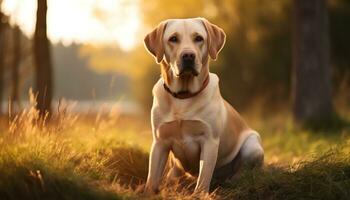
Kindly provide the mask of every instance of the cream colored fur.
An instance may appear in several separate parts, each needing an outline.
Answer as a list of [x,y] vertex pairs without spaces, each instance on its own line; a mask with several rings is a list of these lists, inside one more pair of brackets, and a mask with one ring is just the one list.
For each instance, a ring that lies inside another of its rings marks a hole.
[[[172,165],[170,176],[180,176],[186,172],[198,177],[195,192],[208,192],[214,170],[230,162],[240,153],[249,164],[262,163],[263,153],[259,134],[250,128],[232,106],[223,99],[220,93],[218,76],[209,72],[209,58],[215,60],[225,41],[224,31],[203,18],[193,18],[191,19],[175,19],[165,21],[145,37],[145,46],[161,65],[162,76],[153,88],[153,105],[151,113],[153,140],[150,156],[149,171],[146,187],[147,192],[154,192],[158,190],[168,158],[170,152],[172,153],[171,160]],[[183,51],[192,51],[196,54],[195,68],[198,72],[199,76],[192,76],[185,79],[179,75],[180,65],[180,56]],[[196,96],[186,99],[178,99],[169,94],[164,88],[163,84],[167,85],[172,92],[177,92],[185,90],[193,93],[199,90],[204,80],[209,74],[209,84]],[[169,38],[175,35],[179,42],[171,42]],[[204,39],[200,42],[194,40],[198,35]]]

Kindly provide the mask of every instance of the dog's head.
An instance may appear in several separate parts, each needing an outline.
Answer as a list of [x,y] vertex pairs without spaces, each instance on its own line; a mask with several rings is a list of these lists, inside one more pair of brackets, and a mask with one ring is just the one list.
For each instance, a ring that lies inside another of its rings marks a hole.
[[215,61],[225,42],[225,34],[222,29],[203,18],[192,18],[190,19],[174,19],[163,21],[151,32],[144,38],[145,45],[148,50],[156,59],[157,63],[161,63],[164,59],[166,63],[170,66],[171,71],[175,77],[179,77],[188,75],[193,76],[197,76],[204,71],[202,67],[207,65],[209,57]]

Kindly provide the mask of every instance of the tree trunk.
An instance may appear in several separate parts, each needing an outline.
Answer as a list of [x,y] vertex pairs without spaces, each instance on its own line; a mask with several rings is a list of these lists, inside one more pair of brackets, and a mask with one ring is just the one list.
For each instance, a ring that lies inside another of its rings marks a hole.
[[0,51],[0,115],[4,114],[3,113],[3,102],[4,82],[4,53],[5,48],[4,31],[4,16],[2,12],[1,11],[1,0],[0,2],[0,48],[1,46]]
[[34,62],[36,73],[36,77],[35,78],[36,82],[35,89],[35,93],[37,96],[37,106],[36,106],[39,111],[41,117],[43,117],[47,114],[50,114],[51,110],[51,104],[53,91],[52,74],[52,67],[50,49],[49,45],[49,41],[47,37],[47,24],[46,20],[47,12],[47,0],[38,0],[37,17],[36,26],[34,36]]
[[328,14],[326,0],[294,0],[294,31],[293,35],[294,39],[293,60],[293,89],[292,87],[294,106],[294,117],[297,122],[306,123],[304,122],[326,120],[331,119],[334,113],[331,98],[331,74],[329,56],[329,39]]
[[[21,48],[20,50],[21,44],[21,32],[19,28],[19,26],[15,26],[13,30],[13,60],[11,74],[12,87],[11,90],[11,101],[10,106],[12,111],[18,110],[19,106],[19,67],[21,59]],[[15,105],[17,109],[13,110]]]

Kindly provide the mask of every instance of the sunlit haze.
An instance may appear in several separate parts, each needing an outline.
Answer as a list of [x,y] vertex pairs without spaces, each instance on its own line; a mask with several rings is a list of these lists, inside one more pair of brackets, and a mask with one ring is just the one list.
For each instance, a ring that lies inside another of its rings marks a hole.
[[[61,41],[67,45],[73,42],[84,43],[90,43],[111,44],[115,43],[125,50],[132,49],[136,42],[136,36],[139,30],[140,21],[138,7],[138,0],[52,0],[48,0],[48,35],[51,41],[55,43]],[[37,2],[36,0],[4,0],[3,5],[4,12],[11,16],[11,24],[15,23],[19,24],[22,30],[29,36],[33,34],[35,25]]]

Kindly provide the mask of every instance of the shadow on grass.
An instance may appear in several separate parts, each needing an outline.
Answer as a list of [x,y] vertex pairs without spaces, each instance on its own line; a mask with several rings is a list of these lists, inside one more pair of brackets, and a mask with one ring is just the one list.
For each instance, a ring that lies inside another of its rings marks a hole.
[[127,146],[129,145],[122,145],[113,148],[112,153],[109,157],[105,165],[111,172],[111,181],[117,181],[122,185],[126,185],[130,186],[134,188],[145,182],[147,178],[148,168],[148,160],[149,155],[145,152],[138,148]]
[[63,200],[67,199],[84,200],[96,199],[109,200],[117,200],[122,198],[113,192],[103,190],[93,186],[88,183],[88,180],[69,173],[54,172],[44,168],[33,171],[21,166],[12,166],[12,169],[8,169],[6,174],[3,170],[0,176],[0,198],[6,200],[15,200],[24,199],[28,200],[51,199]]
[[[116,194],[121,191],[112,189],[112,182],[122,186],[125,185],[135,187],[146,179],[147,174],[148,154],[137,148],[123,144],[119,144],[111,148],[93,149],[87,152],[83,151],[75,152],[75,149],[69,148],[61,152],[49,145],[49,142],[45,142],[47,148],[53,148],[48,152],[41,150],[29,150],[39,148],[32,144],[24,143],[29,146],[20,149],[19,146],[7,147],[0,156],[0,199],[9,200],[26,199],[24,200],[52,199],[63,200],[67,199],[82,200],[98,199],[101,200],[109,200],[124,199],[126,194],[127,187],[123,188],[121,194]],[[66,146],[62,143],[58,143],[57,146]],[[133,192],[129,189],[128,192]]]
[[293,199],[350,199],[350,159],[348,153],[350,152],[340,152],[337,150],[333,150],[309,162],[301,162],[294,166],[288,168],[268,166],[264,171],[256,171],[244,172],[237,182],[227,182],[221,185],[221,189],[219,190],[220,196],[224,199],[286,199],[284,200]]

